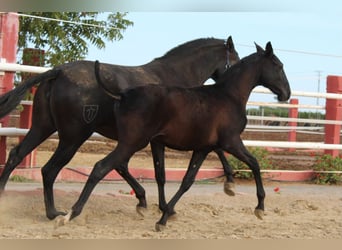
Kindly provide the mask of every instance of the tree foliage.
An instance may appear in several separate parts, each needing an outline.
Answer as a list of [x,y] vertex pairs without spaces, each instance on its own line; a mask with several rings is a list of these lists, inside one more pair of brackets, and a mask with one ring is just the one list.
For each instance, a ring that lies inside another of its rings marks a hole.
[[[18,49],[22,49],[28,46],[45,50],[45,65],[57,65],[72,61],[84,59],[88,52],[88,47],[89,43],[94,45],[97,49],[104,49],[106,45],[105,40],[111,42],[115,40],[119,40],[123,38],[123,32],[134,23],[125,18],[127,13],[108,13],[106,18],[102,18],[106,15],[98,12],[29,12],[24,14],[42,17],[50,19],[43,19],[25,16],[20,16],[20,25]],[[53,20],[51,19],[64,20],[67,22]]]

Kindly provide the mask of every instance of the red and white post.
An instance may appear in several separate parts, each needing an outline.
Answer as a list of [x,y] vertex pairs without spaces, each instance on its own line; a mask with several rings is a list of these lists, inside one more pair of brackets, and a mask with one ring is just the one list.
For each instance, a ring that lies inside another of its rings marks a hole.
[[[288,124],[288,126],[292,127],[288,133],[288,141],[291,142],[296,142],[296,133],[297,121],[290,121]],[[290,104],[295,105],[297,105],[297,107],[293,107],[289,108],[288,117],[291,118],[297,119],[298,117],[298,103],[299,103],[298,99],[290,99]],[[289,148],[289,151],[295,151],[295,148]]]
[[[326,113],[325,120],[331,120],[342,121],[342,99],[326,99]],[[333,124],[325,124],[325,144],[340,144],[340,137],[341,125]],[[329,75],[327,78],[327,93],[335,93],[342,94],[342,76],[335,76]],[[335,157],[339,155],[339,150],[335,149],[328,149],[323,153],[329,154]]]
[[[3,62],[12,63],[16,63],[16,56],[18,39],[19,23],[18,14],[9,12],[11,13],[0,13],[0,60]],[[14,76],[14,72],[0,72],[0,95],[5,93],[9,91],[13,88]],[[6,160],[6,137],[1,135],[0,140],[0,165],[5,164]],[[3,127],[8,126],[9,120],[9,116],[0,119],[0,125]]]

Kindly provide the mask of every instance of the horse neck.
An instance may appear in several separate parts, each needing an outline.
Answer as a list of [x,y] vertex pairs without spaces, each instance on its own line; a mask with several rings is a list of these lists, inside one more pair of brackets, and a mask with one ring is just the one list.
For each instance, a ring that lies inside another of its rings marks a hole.
[[258,60],[253,58],[250,62],[242,61],[235,65],[229,70],[226,73],[222,78],[220,78],[216,85],[229,96],[229,99],[237,100],[245,107],[247,103],[249,97],[253,89],[258,85],[261,73],[262,67]]
[[151,62],[149,67],[157,71],[162,67],[164,72],[170,72],[170,74],[176,78],[175,81],[178,81],[182,87],[193,87],[203,85],[205,81],[209,79],[214,72],[219,66],[226,63],[226,52],[225,54],[223,43],[221,47],[217,45],[210,48],[203,48],[197,51],[196,50],[191,53],[186,57],[173,55],[174,56],[158,58]]

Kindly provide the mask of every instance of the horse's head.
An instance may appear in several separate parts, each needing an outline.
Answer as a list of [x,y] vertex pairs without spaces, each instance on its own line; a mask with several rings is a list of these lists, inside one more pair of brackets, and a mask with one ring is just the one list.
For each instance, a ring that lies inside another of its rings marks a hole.
[[212,79],[216,81],[227,69],[228,68],[233,65],[239,61],[240,61],[240,58],[237,51],[236,52],[235,47],[231,36],[229,36],[225,44],[224,45],[226,52],[226,64],[224,65],[219,65],[219,66],[215,71],[211,77]]
[[256,44],[257,53],[264,58],[263,63],[262,70],[260,78],[260,83],[264,86],[268,88],[274,93],[276,94],[279,101],[285,101],[289,99],[291,94],[291,90],[286,75],[284,71],[282,62],[274,55],[272,46],[270,42],[268,42],[265,50]]

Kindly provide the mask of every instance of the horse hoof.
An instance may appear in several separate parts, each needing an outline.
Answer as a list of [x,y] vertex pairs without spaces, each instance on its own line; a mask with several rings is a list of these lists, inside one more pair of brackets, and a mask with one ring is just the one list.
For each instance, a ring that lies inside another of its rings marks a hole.
[[56,218],[55,223],[55,228],[57,228],[65,225],[70,221],[71,213],[70,211],[69,213],[64,216],[60,216]]
[[171,221],[177,220],[177,214],[174,210],[173,212],[169,214],[168,220],[173,220]]
[[60,216],[55,219],[55,223],[54,228],[58,228],[65,225],[67,222],[64,217],[65,216]]
[[67,215],[67,213],[65,212],[57,212],[57,211],[53,213],[50,213],[46,215],[49,220],[53,220],[57,218],[58,216],[62,216],[60,217]]
[[263,220],[264,212],[263,210],[259,209],[255,209],[254,213],[257,218],[261,220]]
[[145,217],[145,213],[147,210],[147,208],[139,206],[136,206],[136,210],[138,214],[142,217]]
[[224,191],[227,195],[231,196],[235,196],[235,183],[229,182],[225,182],[224,185]]
[[166,228],[166,225],[161,225],[163,224],[156,223],[155,228],[155,229],[157,232],[161,232],[165,230],[164,229]]

